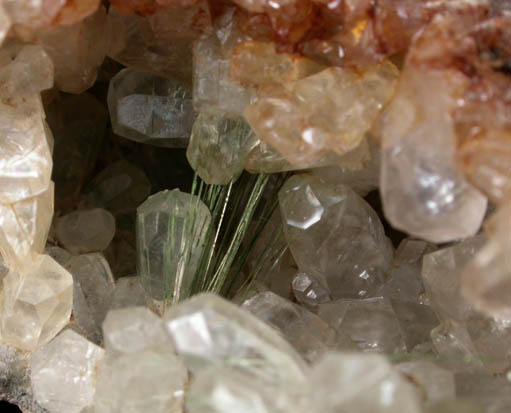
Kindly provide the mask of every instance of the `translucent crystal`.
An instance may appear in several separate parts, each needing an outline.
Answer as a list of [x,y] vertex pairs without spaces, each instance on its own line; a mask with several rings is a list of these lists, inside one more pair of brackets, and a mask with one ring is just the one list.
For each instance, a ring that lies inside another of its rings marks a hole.
[[[211,29],[211,18],[208,3],[204,0],[200,0],[187,5],[157,10],[146,17],[135,15],[126,16],[119,13],[115,7],[110,7],[108,15],[108,33],[110,41],[108,55],[115,60],[130,68],[162,77],[176,77],[189,82],[192,69],[192,44],[201,34]],[[126,2],[116,2],[120,5]]]
[[158,299],[169,298],[176,300],[186,297],[189,293],[204,245],[204,239],[212,216],[205,204],[196,196],[181,192],[176,189],[171,191],[165,190],[149,197],[137,210],[137,273],[141,276],[142,284],[151,297]]
[[296,383],[304,380],[306,367],[301,358],[289,344],[273,329],[237,306],[213,294],[202,294],[171,308],[164,316],[164,321],[174,343],[177,353],[182,356],[190,370],[195,373],[211,365],[229,366],[244,371],[248,374],[276,382],[283,380],[289,383]]
[[55,66],[55,84],[61,91],[72,93],[81,93],[90,87],[96,79],[98,68],[105,58],[107,43],[103,40],[106,26],[106,12],[104,7],[99,7],[97,12],[76,24],[45,29],[37,32],[37,41],[50,56]]
[[135,141],[161,146],[174,147],[186,146],[195,116],[193,108],[191,90],[185,83],[134,71],[130,69],[120,71],[109,83],[108,104],[114,132],[122,136]]
[[454,163],[455,140],[452,119],[445,115],[453,109],[455,101],[452,95],[456,82],[449,74],[438,71],[419,72],[410,67],[402,73],[397,91],[386,113],[383,129],[381,191],[385,215],[393,226],[415,236],[437,243],[450,241],[474,235],[479,228],[486,210],[486,198],[467,183],[461,173],[456,170]]
[[477,402],[473,402],[463,399],[458,399],[454,400],[449,400],[440,402],[430,407],[426,411],[426,413],[457,413],[461,412],[466,413],[484,413],[485,411]]
[[125,160],[120,160],[109,165],[97,175],[93,179],[84,191],[86,206],[104,208],[115,214],[133,211],[147,198],[151,191],[151,185],[143,170]]
[[333,298],[354,298],[374,296],[382,289],[383,272],[390,264],[392,249],[389,241],[385,236],[381,222],[373,209],[361,198],[348,187],[340,185],[333,188],[306,174],[299,174],[291,177],[284,185],[279,193],[279,202],[284,224],[284,231],[291,251],[301,271],[324,278]]
[[119,278],[115,284],[115,287],[113,293],[111,305],[111,309],[118,309],[128,307],[141,306],[145,306],[148,298],[145,291],[142,286],[141,281],[139,276],[131,276]]
[[347,334],[356,344],[359,349],[366,352],[396,353],[405,352],[405,344],[398,320],[393,310],[389,300],[380,297],[360,300],[338,300],[333,302],[320,305],[318,309],[318,315],[333,328],[340,333]]
[[203,112],[214,110],[220,111],[234,115],[241,115],[244,109],[249,103],[255,99],[255,90],[250,87],[245,87],[229,77],[229,59],[231,49],[225,45],[228,44],[220,35],[231,39],[232,35],[229,33],[229,29],[225,28],[223,33],[220,29],[216,33],[201,37],[194,45],[193,99],[196,110]]
[[160,318],[148,309],[144,307],[132,307],[109,311],[103,324],[103,330],[105,345],[105,349],[109,358],[117,357],[123,354],[134,354],[150,348],[165,347],[171,350],[173,349],[170,339]]
[[418,386],[420,393],[425,404],[430,405],[445,400],[455,399],[456,391],[454,378],[454,374],[451,372],[438,366],[432,362],[424,360],[418,360],[400,363],[396,366],[397,370],[409,378],[411,382]]
[[64,266],[67,262],[72,256],[69,252],[62,248],[54,246],[50,246],[50,247],[45,248],[44,253],[54,259],[56,262],[62,266]]
[[94,397],[96,381],[96,371],[98,364],[104,356],[104,350],[90,342],[73,331],[66,330],[49,343],[42,347],[32,355],[30,363],[30,375],[35,398],[40,404],[51,412],[60,413],[80,413],[84,407],[91,405]]
[[393,413],[397,411],[416,413],[421,411],[418,398],[415,390],[390,364],[384,357],[375,354],[371,355],[352,353],[329,353],[314,367],[311,377],[312,386],[315,390],[311,395],[311,401],[315,411],[329,413],[349,411],[354,411],[362,413]]
[[257,380],[250,376],[229,368],[222,367],[218,368],[208,368],[195,376],[187,393],[186,400],[186,408],[189,413],[258,413],[269,412],[276,413],[295,412],[298,404],[296,399],[294,399],[281,388],[271,387],[263,381]]
[[301,80],[267,88],[259,93],[259,99],[245,110],[244,115],[258,136],[276,149],[292,164],[298,164],[319,158],[329,150],[342,154],[356,148],[384,105],[391,96],[398,73],[396,68],[389,62],[369,68],[361,73],[350,69],[330,68]]
[[477,309],[485,313],[489,316],[508,321],[511,317],[511,305],[509,301],[507,292],[509,288],[511,277],[511,203],[509,202],[502,206],[487,224],[488,242],[479,250],[477,254],[464,269],[461,284],[463,296]]
[[312,309],[317,308],[318,305],[331,301],[330,293],[324,282],[319,278],[309,274],[301,272],[296,275],[292,282],[292,287],[293,293],[298,302],[303,305]]
[[115,219],[112,214],[103,209],[98,208],[89,210],[77,210],[58,218],[56,224],[56,235],[58,240],[67,250],[73,254],[81,254],[85,253],[105,250],[112,240],[115,232]]
[[472,305],[461,296],[460,285],[461,271],[464,267],[475,254],[481,248],[485,241],[485,237],[482,234],[474,237],[467,239],[451,247],[445,248],[424,256],[422,275],[427,296],[433,308],[441,320],[450,319],[463,321],[470,317],[473,312]]
[[107,262],[101,253],[94,253],[71,257],[63,266],[73,275],[73,315],[75,323],[79,326],[89,340],[97,344],[102,343],[101,326],[109,308],[114,287],[113,275]]
[[316,315],[301,307],[271,292],[263,292],[243,302],[242,307],[250,312],[261,320],[276,328],[295,348],[306,360],[313,361],[317,359],[330,349],[334,348],[336,343],[335,338],[335,331],[327,324]]
[[0,204],[0,251],[5,261],[11,269],[22,270],[31,266],[37,255],[43,252],[51,223],[53,214],[54,186],[51,181],[49,188],[45,191],[38,195],[12,204]]
[[1,326],[1,333],[3,341],[21,349],[34,350],[51,340],[67,323],[71,314],[73,293],[73,280],[70,274],[50,257],[46,255],[39,255],[29,271],[22,274],[12,270],[8,274],[3,280],[3,296]]
[[433,245],[424,241],[416,240],[407,238],[402,241],[396,251],[391,269],[390,270],[382,293],[385,297],[403,301],[419,303],[423,302],[423,298],[424,288],[421,275],[422,265],[424,255],[435,251],[436,247]]
[[216,114],[201,113],[194,123],[187,151],[187,158],[192,167],[206,183],[224,185],[239,176],[243,170],[246,157],[257,141],[250,127],[242,117],[231,117],[220,113]]
[[503,413],[507,411],[511,408],[511,397],[509,392],[511,385],[508,378],[504,376],[496,376],[485,374],[460,373],[455,376],[456,384],[457,396],[463,399],[469,400],[482,407],[481,411],[490,412]]
[[142,413],[150,412],[155,413],[182,413],[183,407],[184,390],[187,382],[187,371],[181,360],[171,351],[165,348],[148,349],[135,353],[123,355],[114,359],[110,359],[100,367],[98,377],[95,398],[95,413],[119,413],[123,412]]

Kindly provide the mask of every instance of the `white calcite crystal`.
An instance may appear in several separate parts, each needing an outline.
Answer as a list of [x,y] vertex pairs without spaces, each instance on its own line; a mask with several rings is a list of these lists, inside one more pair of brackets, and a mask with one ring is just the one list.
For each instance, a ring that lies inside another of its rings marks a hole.
[[194,123],[187,151],[187,158],[191,166],[206,183],[224,185],[237,178],[243,170],[246,158],[257,142],[256,136],[243,118],[238,116],[231,116],[221,113],[200,113]]
[[105,348],[109,359],[124,354],[132,354],[137,353],[149,348],[153,348],[161,346],[172,350],[173,346],[162,321],[158,316],[145,307],[131,307],[127,308],[119,309],[109,311],[103,324],[103,329]]
[[71,330],[66,330],[49,343],[42,347],[32,355],[30,363],[30,376],[35,399],[44,407],[52,413],[80,413],[82,409],[92,404],[96,388],[96,371],[104,355],[104,350]]
[[412,384],[399,374],[383,356],[352,353],[329,353],[314,367],[311,377],[311,385],[315,389],[310,394],[311,411],[326,413],[349,412],[372,413],[394,413],[399,411],[411,413],[420,413],[421,409],[418,396]]
[[55,66],[55,84],[60,90],[70,93],[80,93],[91,87],[96,79],[98,69],[106,56],[107,44],[104,37],[106,26],[106,13],[105,8],[101,6],[95,13],[76,24],[42,29],[36,33],[36,40],[50,56]]
[[453,122],[448,113],[454,108],[455,100],[452,95],[455,85],[448,73],[436,72],[429,73],[417,72],[410,64],[401,76],[396,93],[385,115],[383,130],[381,184],[381,191],[385,215],[392,225],[412,235],[437,243],[450,241],[474,235],[478,231],[486,210],[486,198],[466,181],[453,162],[456,145]]
[[308,361],[314,361],[336,345],[335,332],[332,328],[316,315],[305,309],[271,292],[262,292],[242,303],[242,307],[263,321],[276,328],[297,351]]
[[242,372],[224,367],[210,368],[203,370],[194,377],[186,396],[186,408],[188,413],[265,413],[270,412],[274,413],[297,412],[296,408],[299,406],[299,401],[281,387],[270,386],[266,383]]
[[418,386],[421,398],[425,404],[430,405],[445,400],[451,400],[455,398],[456,390],[454,375],[451,371],[445,369],[438,366],[433,362],[425,360],[416,360],[397,364],[396,369],[409,378],[411,382]]
[[188,377],[187,371],[182,361],[168,348],[160,348],[146,349],[135,353],[125,354],[113,359],[107,359],[99,369],[95,398],[94,413],[122,413],[126,412],[137,413],[183,413],[184,392]]
[[378,295],[383,286],[383,273],[390,265],[392,257],[392,247],[384,232],[383,227],[375,211],[358,195],[349,188],[342,185],[331,187],[308,174],[293,175],[284,185],[279,192],[279,203],[284,225],[284,232],[290,249],[301,271],[324,278],[333,298],[358,298]]
[[184,359],[188,368],[195,373],[209,366],[229,366],[260,378],[274,382],[284,381],[290,383],[296,383],[304,380],[307,368],[299,355],[276,331],[241,308],[213,294],[202,294],[169,309],[164,316],[164,322],[176,348],[176,352]]
[[73,254],[81,254],[105,250],[113,239],[115,232],[115,219],[111,213],[103,209],[97,208],[89,210],[77,210],[61,217],[57,218],[55,228],[56,236],[59,241],[67,250]]
[[72,307],[73,295],[73,280],[71,275],[48,255],[39,255],[30,270],[22,274],[12,269],[3,280],[3,298],[1,318],[0,323],[2,340],[16,347],[26,350],[34,350],[51,340],[69,321]]
[[[186,297],[190,290],[204,245],[204,238],[207,232],[211,218],[211,213],[204,203],[196,196],[181,192],[176,189],[171,191],[165,190],[149,197],[137,210],[137,272],[140,276],[144,287],[151,297],[158,299],[167,298],[177,300]],[[184,292],[184,297],[178,296]]]
[[390,353],[401,353],[405,351],[405,343],[396,314],[394,312],[389,300],[381,297],[357,300],[339,300],[320,305],[318,309],[318,315],[340,334],[346,334],[356,345],[361,350],[365,352]]
[[187,145],[190,134],[195,117],[192,100],[191,88],[185,82],[155,76],[148,74],[126,69],[121,71],[109,82],[108,105],[114,132],[126,138],[139,142],[147,143],[159,146],[176,147],[182,147]]
[[75,323],[81,330],[88,339],[97,344],[102,343],[101,326],[111,303],[111,299],[114,287],[114,280],[108,263],[101,253],[93,253],[70,257],[64,265],[64,266],[71,274],[73,278],[73,315]]
[[143,288],[139,276],[129,276],[120,278],[116,281],[112,297],[110,309],[119,309],[129,307],[143,306],[147,304],[148,298],[147,294]]
[[10,204],[0,204],[0,251],[2,256],[8,265],[13,269],[22,270],[31,266],[37,255],[43,252],[52,220],[53,215],[54,193],[54,184],[50,183],[48,189],[40,194],[30,198]]

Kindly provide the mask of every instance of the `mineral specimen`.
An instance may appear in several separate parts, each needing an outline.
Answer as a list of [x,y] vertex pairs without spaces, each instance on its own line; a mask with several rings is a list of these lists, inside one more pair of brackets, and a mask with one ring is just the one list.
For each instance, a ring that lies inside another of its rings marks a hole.
[[228,366],[245,372],[250,375],[274,382],[298,383],[305,380],[306,367],[300,356],[277,332],[249,313],[213,294],[202,294],[171,308],[164,316],[164,321],[178,353],[184,359],[187,366],[192,372],[196,373],[211,365]]
[[105,250],[111,242],[115,232],[115,219],[112,214],[103,209],[98,208],[89,210],[80,210],[74,211],[62,217],[57,218],[56,227],[56,235],[58,240],[67,250],[73,254],[81,254],[85,253]]
[[35,398],[41,405],[53,413],[80,413],[82,409],[92,404],[96,388],[96,370],[104,355],[104,350],[90,342],[71,330],[66,330],[49,343],[42,347],[32,355],[30,363],[30,376]]
[[20,273],[12,269],[3,280],[3,294],[2,313],[0,324],[2,341],[24,350],[34,350],[51,340],[67,323],[71,314],[73,294],[73,281],[70,274],[49,256],[39,254],[29,272]]
[[385,236],[383,228],[376,214],[368,204],[348,187],[341,185],[333,188],[306,174],[299,174],[291,177],[279,191],[279,202],[284,224],[284,230],[289,247],[301,271],[324,278],[333,298],[360,298],[378,295],[383,285],[383,273],[390,265],[392,250],[389,240]]
[[151,297],[158,299],[168,298],[175,300],[186,298],[190,290],[204,245],[204,237],[207,231],[211,218],[210,212],[204,203],[198,198],[175,189],[171,191],[162,191],[148,198],[137,210],[137,273],[141,276],[142,284]]
[[129,69],[125,69],[118,73],[110,82],[108,96],[108,104],[114,132],[122,136],[135,141],[161,146],[173,147],[186,146],[195,116],[193,108],[191,90],[186,84],[178,81],[154,76]]

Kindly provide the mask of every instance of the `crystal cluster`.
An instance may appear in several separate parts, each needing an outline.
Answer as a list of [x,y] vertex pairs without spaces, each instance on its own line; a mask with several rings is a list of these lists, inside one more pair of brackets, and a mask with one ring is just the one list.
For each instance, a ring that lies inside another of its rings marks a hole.
[[0,397],[31,413],[397,413],[502,413],[511,411],[511,152],[511,2],[507,0],[33,0],[1,0],[0,13]]

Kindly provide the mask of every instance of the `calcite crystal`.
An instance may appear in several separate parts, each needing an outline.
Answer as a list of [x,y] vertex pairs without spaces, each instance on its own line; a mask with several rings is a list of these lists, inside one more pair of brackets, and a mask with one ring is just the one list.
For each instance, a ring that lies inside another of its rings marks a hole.
[[187,84],[176,80],[158,77],[128,69],[120,71],[109,83],[108,104],[114,132],[122,136],[135,141],[161,146],[174,147],[186,146],[195,116],[193,108],[191,89]]
[[299,174],[291,177],[279,191],[279,202],[284,224],[284,230],[289,247],[301,271],[324,278],[333,298],[356,298],[376,296],[383,286],[383,273],[390,265],[392,250],[389,240],[385,236],[383,228],[374,210],[361,198],[348,187],[340,185],[334,188],[327,185],[307,174]]
[[68,322],[71,313],[73,296],[73,281],[70,274],[49,256],[39,254],[29,272],[20,273],[12,269],[3,280],[3,292],[2,315],[0,322],[2,341],[24,350],[34,350],[51,340]]
[[78,210],[56,219],[56,235],[58,240],[67,250],[73,254],[81,254],[85,253],[105,250],[111,242],[115,232],[115,219],[112,214],[103,209],[98,208],[89,210]]
[[276,149],[292,164],[304,163],[323,156],[328,150],[342,154],[356,148],[383,106],[390,99],[398,73],[397,69],[391,63],[387,62],[360,73],[348,69],[330,68],[319,73],[300,80],[266,88],[259,93],[259,99],[245,110],[244,115],[256,133],[270,145]]
[[207,231],[211,218],[210,212],[206,206],[198,197],[175,190],[169,191],[162,191],[148,198],[137,210],[137,270],[141,277],[142,283],[147,292],[153,297],[157,299],[169,298],[175,300],[186,297],[191,287],[204,245],[204,237]]
[[171,308],[164,316],[165,325],[173,341],[177,353],[184,359],[187,366],[192,372],[196,373],[211,365],[222,366],[229,366],[253,376],[273,382],[286,381],[290,383],[299,383],[305,379],[306,367],[302,359],[288,343],[274,330],[247,312],[219,297],[212,294],[202,294]]
[[335,335],[335,331],[316,315],[301,307],[271,292],[262,292],[244,302],[242,307],[250,312],[260,319],[276,328],[300,353],[306,360],[311,361],[316,360],[330,349],[334,348],[336,344]]
[[191,134],[187,150],[187,158],[190,164],[202,179],[207,183],[211,184],[224,185],[237,178],[243,170],[246,158],[251,150],[257,143],[257,139],[250,127],[242,117],[232,117],[219,113],[200,113],[195,121]]
[[30,267],[38,254],[43,252],[53,216],[54,186],[51,182],[47,190],[36,196],[10,204],[0,204],[0,251],[5,261],[12,269],[21,270]]
[[92,405],[96,387],[96,374],[97,368],[104,355],[104,350],[88,341],[72,330],[66,330],[32,355],[30,362],[30,376],[35,398],[40,404],[51,412],[60,413],[68,412],[73,413],[79,413],[86,407]]

